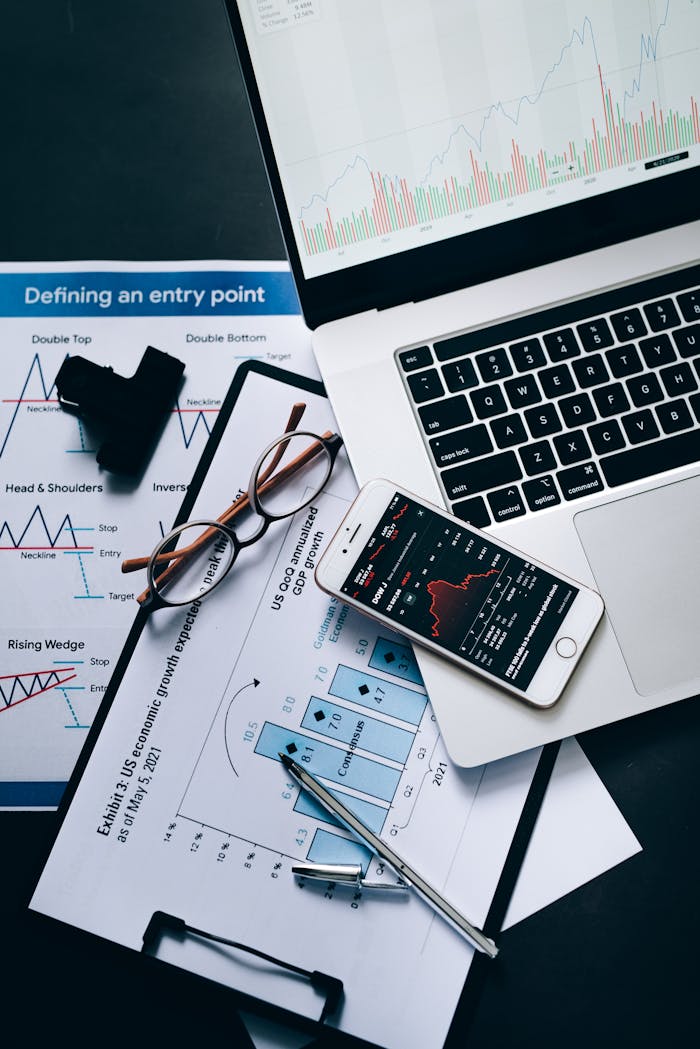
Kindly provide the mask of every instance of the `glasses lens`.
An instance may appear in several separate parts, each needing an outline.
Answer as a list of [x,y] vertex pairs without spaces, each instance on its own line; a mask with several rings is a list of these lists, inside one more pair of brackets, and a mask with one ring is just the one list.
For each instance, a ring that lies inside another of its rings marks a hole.
[[257,471],[257,487],[259,507],[270,517],[279,518],[289,516],[310,502],[323,489],[331,470],[331,457],[326,445],[312,434],[299,432],[279,439],[262,460]]
[[166,537],[153,554],[149,563],[149,587],[170,604],[180,605],[205,596],[223,579],[231,565],[236,551],[236,545],[231,535],[213,523],[200,522],[186,524]]

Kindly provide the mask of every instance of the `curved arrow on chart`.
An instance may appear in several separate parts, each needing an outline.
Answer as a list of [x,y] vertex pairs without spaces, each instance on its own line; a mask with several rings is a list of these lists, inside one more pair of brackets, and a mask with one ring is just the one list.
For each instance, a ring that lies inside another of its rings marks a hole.
[[230,702],[225,716],[224,739],[227,756],[232,769],[235,775],[239,778],[239,775],[234,764],[228,744],[228,721],[230,712],[237,697],[247,688],[252,686],[257,688],[260,683],[259,679],[253,678],[253,680],[244,685],[235,693]]

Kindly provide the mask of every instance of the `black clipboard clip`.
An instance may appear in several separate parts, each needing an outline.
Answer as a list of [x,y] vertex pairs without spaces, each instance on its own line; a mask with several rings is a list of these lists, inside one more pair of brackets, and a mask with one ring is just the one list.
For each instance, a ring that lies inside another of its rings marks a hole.
[[317,970],[311,971],[277,958],[258,949],[189,925],[182,919],[161,911],[155,911],[152,916],[143,935],[143,942],[141,953],[153,956],[157,953],[162,937],[165,933],[183,941],[188,935],[212,941],[251,954],[272,964],[308,979],[313,988],[323,994],[325,999],[318,1023],[322,1025],[327,1018],[335,1013],[342,1001],[344,990],[342,980]]
[[97,462],[107,470],[133,475],[140,472],[154,446],[156,438],[175,400],[185,367],[183,362],[149,345],[133,376],[129,378],[116,374],[111,367],[98,365],[80,356],[67,356],[58,372],[55,382],[59,402],[65,410],[82,416],[99,427],[102,442],[97,454]]

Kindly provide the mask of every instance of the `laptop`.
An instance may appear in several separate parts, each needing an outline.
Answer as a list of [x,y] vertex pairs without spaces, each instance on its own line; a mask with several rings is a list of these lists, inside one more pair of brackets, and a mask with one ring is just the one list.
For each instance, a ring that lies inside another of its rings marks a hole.
[[298,292],[320,369],[359,483],[383,475],[603,593],[606,615],[559,703],[538,711],[421,649],[416,653],[448,751],[456,764],[471,767],[700,693],[700,85],[700,13],[692,0],[632,4],[507,0],[498,4],[445,0],[228,0],[227,9]]

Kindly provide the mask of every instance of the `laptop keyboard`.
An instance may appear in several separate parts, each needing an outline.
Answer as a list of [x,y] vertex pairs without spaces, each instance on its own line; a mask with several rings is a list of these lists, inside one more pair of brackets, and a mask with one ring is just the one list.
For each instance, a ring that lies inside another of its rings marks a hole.
[[635,481],[700,460],[700,265],[695,267],[414,348],[398,351],[397,360],[444,493],[454,514],[480,528]]

